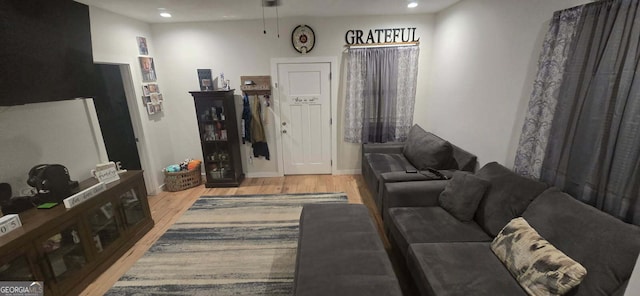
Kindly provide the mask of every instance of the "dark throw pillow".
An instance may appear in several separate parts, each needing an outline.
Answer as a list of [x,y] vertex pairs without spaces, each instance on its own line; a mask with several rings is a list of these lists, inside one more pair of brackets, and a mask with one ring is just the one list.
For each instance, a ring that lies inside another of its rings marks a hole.
[[421,170],[426,170],[427,168],[431,168],[439,170],[443,170],[452,168],[453,158],[453,148],[450,143],[432,134],[427,132],[418,125],[414,125],[410,130],[403,151],[404,156],[413,164],[416,169]]
[[549,186],[544,183],[540,182],[521,176],[507,168],[496,162],[491,162],[482,167],[475,175],[490,182],[491,187],[477,209],[475,220],[485,231],[493,236],[497,235],[504,226],[512,219],[521,215],[530,203]]
[[481,179],[470,173],[462,171],[455,171],[451,179],[443,191],[440,195],[438,200],[441,207],[459,220],[464,222],[472,220],[480,202],[490,184],[488,181]]

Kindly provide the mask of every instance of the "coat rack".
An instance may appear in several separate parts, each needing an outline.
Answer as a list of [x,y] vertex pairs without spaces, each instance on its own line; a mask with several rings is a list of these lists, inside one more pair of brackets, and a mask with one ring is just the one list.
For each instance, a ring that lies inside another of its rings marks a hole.
[[271,76],[241,76],[241,90],[248,95],[271,95]]

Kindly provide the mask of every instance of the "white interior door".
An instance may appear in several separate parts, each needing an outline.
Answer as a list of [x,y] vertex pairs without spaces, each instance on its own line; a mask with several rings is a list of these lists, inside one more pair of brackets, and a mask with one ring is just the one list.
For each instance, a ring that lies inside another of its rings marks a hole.
[[284,174],[331,174],[331,108],[330,63],[279,63],[278,68],[278,75],[281,115],[280,129],[284,156],[283,160]]

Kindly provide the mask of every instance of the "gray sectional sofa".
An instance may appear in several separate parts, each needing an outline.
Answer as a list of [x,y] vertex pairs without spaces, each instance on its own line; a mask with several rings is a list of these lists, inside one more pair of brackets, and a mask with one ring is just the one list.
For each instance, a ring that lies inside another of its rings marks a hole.
[[626,223],[583,203],[553,187],[518,175],[496,162],[485,165],[474,176],[464,175],[471,180],[475,177],[474,186],[484,187],[484,194],[480,194],[476,203],[464,199],[457,209],[478,206],[474,212],[458,211],[445,199],[452,194],[473,195],[463,178],[456,175],[451,181],[432,182],[416,181],[397,183],[388,183],[384,186],[383,203],[387,204],[387,217],[384,222],[394,255],[398,258],[402,270],[410,275],[414,291],[422,295],[528,295],[507,268],[508,264],[500,260],[492,250],[492,242],[496,236],[505,234],[509,228],[504,226],[517,217],[523,217],[539,235],[564,254],[583,266],[587,272],[579,285],[570,290],[566,295],[623,295],[640,250],[640,227]]
[[449,178],[454,170],[474,172],[477,165],[477,157],[470,153],[431,133],[427,132],[418,125],[414,125],[410,131],[406,142],[381,143],[370,143],[362,145],[362,174],[369,189],[380,212],[382,214],[383,202],[380,192],[386,182],[395,182],[429,180],[437,179],[439,177],[426,169],[430,168],[436,170]]

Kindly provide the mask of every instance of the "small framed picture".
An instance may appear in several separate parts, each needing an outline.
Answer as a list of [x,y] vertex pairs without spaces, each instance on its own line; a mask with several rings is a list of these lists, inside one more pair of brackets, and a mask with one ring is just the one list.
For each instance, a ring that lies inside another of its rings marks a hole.
[[139,57],[139,61],[143,79],[143,82],[155,82],[157,79],[154,62],[152,57]]
[[151,101],[151,103],[154,104],[158,104],[160,102],[159,98],[159,94],[157,93],[153,93],[150,95]]
[[150,94],[149,85],[143,85],[143,95],[145,96],[149,96]]
[[137,38],[136,36],[139,53],[141,55],[148,55],[148,48],[146,39],[147,38],[138,36]]
[[149,84],[147,85],[150,93],[158,93],[160,92],[158,84]]
[[156,113],[155,109],[155,105],[154,105],[150,103],[148,104],[147,105],[147,110],[149,115],[152,115]]
[[150,103],[151,103],[151,97],[149,96],[144,96],[142,97],[143,105],[147,106],[146,105]]

